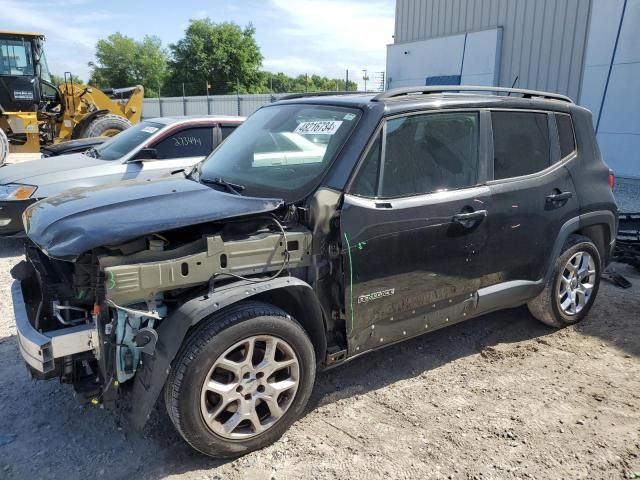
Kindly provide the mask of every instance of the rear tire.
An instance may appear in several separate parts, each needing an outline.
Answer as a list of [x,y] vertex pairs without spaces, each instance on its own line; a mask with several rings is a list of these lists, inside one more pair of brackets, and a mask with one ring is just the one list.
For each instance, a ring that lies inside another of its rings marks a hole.
[[595,300],[599,287],[601,275],[601,258],[596,246],[589,238],[579,235],[571,235],[564,246],[561,254],[555,262],[553,271],[542,292],[535,298],[528,303],[528,309],[535,318],[548,325],[557,328],[562,328],[579,322],[587,315]]
[[8,139],[5,132],[1,129],[0,130],[0,165],[3,165],[6,161],[8,156],[9,150],[9,144]]
[[87,138],[103,136],[113,136],[122,131],[123,131],[132,126],[131,122],[125,118],[121,116],[113,114],[107,114],[93,120],[86,128],[83,135],[83,138]]
[[238,304],[203,321],[189,334],[175,359],[165,387],[165,403],[170,419],[184,440],[201,453],[214,457],[236,457],[264,447],[276,441],[303,412],[311,393],[315,378],[316,364],[313,346],[304,329],[284,311],[269,304],[254,302]]

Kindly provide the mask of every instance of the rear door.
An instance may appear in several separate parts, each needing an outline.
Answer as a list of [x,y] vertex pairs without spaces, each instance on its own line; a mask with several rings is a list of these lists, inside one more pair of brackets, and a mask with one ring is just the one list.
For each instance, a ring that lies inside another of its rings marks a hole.
[[490,189],[484,185],[486,179],[487,149],[485,144],[488,116],[478,110],[457,112],[412,114],[389,119],[372,142],[345,197],[341,216],[347,299],[347,326],[351,354],[428,331],[464,318],[467,308],[473,304],[475,293],[491,272],[485,253],[488,234],[487,222],[491,215]]
[[493,163],[492,179],[490,186],[494,212],[490,224],[490,250],[493,261],[499,266],[499,278],[501,282],[517,280],[537,281],[544,276],[553,255],[553,246],[562,226],[566,221],[580,213],[572,179],[565,165],[576,158],[575,139],[563,137],[563,146],[561,151],[554,113],[539,111],[507,111],[497,110],[491,112]]

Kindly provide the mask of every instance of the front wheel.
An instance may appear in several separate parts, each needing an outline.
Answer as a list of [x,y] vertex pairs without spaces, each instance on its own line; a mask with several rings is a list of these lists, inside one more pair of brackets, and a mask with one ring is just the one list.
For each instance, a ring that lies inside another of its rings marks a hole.
[[586,316],[594,303],[599,287],[601,275],[601,258],[596,246],[589,238],[579,235],[571,235],[555,263],[553,273],[547,282],[543,291],[527,304],[532,315],[543,323],[557,328],[561,328],[578,322]]
[[4,164],[6,162],[9,152],[9,144],[7,136],[5,132],[1,129],[0,130],[0,166]]
[[312,344],[303,328],[282,310],[267,304],[252,302],[237,305],[206,320],[189,335],[176,359],[165,388],[165,401],[170,418],[181,436],[196,450],[213,457],[233,457],[264,447],[276,441],[302,413],[311,393],[315,377],[315,356]]

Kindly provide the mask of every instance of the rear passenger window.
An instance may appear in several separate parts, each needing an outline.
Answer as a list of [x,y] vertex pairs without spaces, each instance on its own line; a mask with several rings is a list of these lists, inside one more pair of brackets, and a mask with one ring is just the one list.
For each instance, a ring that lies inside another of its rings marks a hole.
[[213,149],[213,130],[210,126],[184,129],[172,134],[159,142],[154,146],[158,155],[158,159],[185,158],[190,157],[207,156]]
[[494,179],[503,179],[522,176],[542,171],[550,166],[550,144],[547,114],[541,113],[519,112],[492,112],[492,124],[494,148]]
[[468,113],[451,113],[416,115],[392,119],[387,122],[386,143],[382,173],[381,197],[389,198],[429,193],[443,190],[463,188],[477,184],[478,178],[479,144],[479,115],[475,112]]
[[574,152],[576,149],[574,133],[571,117],[566,114],[555,114],[561,153],[561,158],[564,158]]

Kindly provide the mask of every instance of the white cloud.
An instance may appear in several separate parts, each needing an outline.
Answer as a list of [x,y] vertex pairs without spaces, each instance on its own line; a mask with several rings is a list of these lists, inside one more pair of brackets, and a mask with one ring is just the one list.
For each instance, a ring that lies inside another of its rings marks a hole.
[[291,56],[286,57],[272,58],[263,60],[263,66],[266,70],[274,72],[282,72],[287,74],[296,76],[302,73],[317,74],[324,74],[325,69],[313,61],[299,57]]
[[106,25],[111,25],[108,21],[113,19],[115,15],[109,13],[96,11],[92,4],[87,7],[93,10],[91,14],[83,13],[69,14],[69,10],[75,12],[78,7],[85,6],[88,2],[84,0],[65,0],[64,7],[57,3],[39,2],[20,0],[0,0],[0,11],[4,28],[36,31],[45,35],[47,42],[45,49],[50,70],[59,75],[66,71],[70,71],[81,78],[86,80],[88,76],[87,60],[92,58],[96,42],[108,34],[95,26],[102,22]]
[[[272,7],[278,10],[288,25],[278,30],[282,36],[292,38],[292,42],[287,47],[294,53],[301,57],[306,52],[312,52],[312,60],[307,60],[326,71],[339,72],[349,68],[361,76],[361,69],[367,68],[371,71],[381,71],[385,70],[386,45],[392,42],[394,26],[394,2],[390,0],[375,0],[366,2],[351,0],[298,0],[294,2],[287,0],[271,0]],[[264,60],[266,66],[270,60]]]

